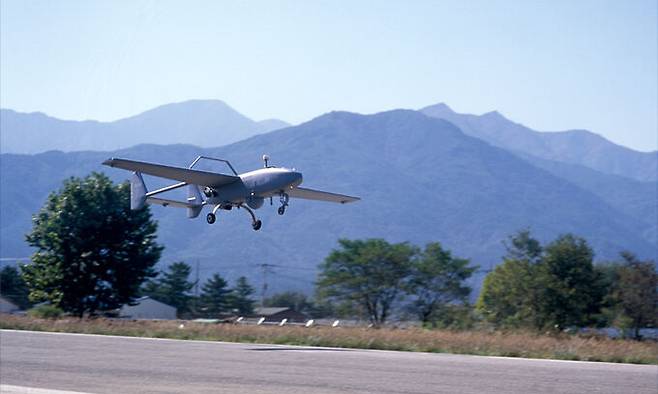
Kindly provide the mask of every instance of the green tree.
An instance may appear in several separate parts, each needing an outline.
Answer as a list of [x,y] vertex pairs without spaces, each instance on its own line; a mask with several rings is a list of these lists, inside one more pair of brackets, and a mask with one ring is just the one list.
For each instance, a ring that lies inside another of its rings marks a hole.
[[204,314],[209,317],[213,317],[226,312],[230,309],[232,301],[232,291],[228,287],[227,281],[218,274],[216,272],[202,287],[202,292],[200,297],[201,305]]
[[485,320],[498,326],[507,327],[535,326],[535,310],[529,300],[534,299],[535,286],[533,276],[534,267],[526,260],[506,259],[485,277],[475,308],[481,313]]
[[251,297],[254,293],[254,289],[248,282],[246,277],[242,276],[236,281],[236,286],[232,289],[231,306],[232,309],[236,309],[239,314],[244,315],[253,314],[254,299]]
[[0,294],[22,309],[28,308],[31,305],[28,298],[29,294],[29,290],[18,269],[14,266],[10,266],[8,265],[0,270]]
[[372,323],[377,326],[383,324],[390,315],[394,303],[400,296],[411,271],[411,261],[418,249],[406,243],[391,244],[381,239],[356,240],[340,239],[339,244],[340,248],[333,250],[320,266],[319,278],[317,284],[319,297],[324,300],[338,303],[351,309],[363,311]]
[[469,260],[453,257],[450,251],[442,248],[440,244],[435,242],[427,244],[422,252],[413,262],[409,282],[409,293],[415,297],[411,305],[411,309],[423,323],[436,323],[439,318],[453,316],[447,312],[450,304],[466,304],[472,289],[464,283],[475,271],[478,267],[469,267]]
[[130,210],[129,183],[115,185],[103,174],[94,173],[84,178],[69,178],[59,191],[51,193],[42,209],[33,219],[33,230],[26,238],[29,244],[36,249],[31,263],[22,267],[23,276],[30,291],[30,299],[35,302],[48,301],[60,308],[81,317],[86,313],[93,314],[97,311],[114,309],[135,299],[144,280],[154,275],[153,267],[159,258],[163,248],[155,243],[157,225],[152,219],[148,207],[134,211]]
[[314,309],[314,304],[305,294],[293,291],[288,291],[276,294],[275,294],[265,299],[262,306],[271,307],[287,307],[299,312],[306,313],[311,313]]
[[542,324],[537,313],[539,308],[538,291],[540,285],[536,279],[537,267],[543,257],[543,250],[540,242],[533,237],[528,229],[523,229],[512,235],[504,244],[506,248],[506,254],[503,259],[503,263],[498,265],[494,270],[485,277],[476,306],[477,311],[489,322],[501,327],[538,327]]
[[505,258],[509,260],[526,261],[531,264],[536,264],[540,262],[542,257],[543,249],[540,242],[532,236],[530,230],[526,228],[521,230],[509,237],[507,241],[503,243],[506,249],[506,254]]
[[601,262],[594,265],[594,269],[597,280],[595,287],[600,291],[596,298],[600,299],[600,309],[594,317],[594,322],[597,327],[610,327],[619,326],[619,323],[625,318],[616,298],[616,291],[619,281],[619,274],[621,266],[620,262]]
[[555,241],[546,246],[544,255],[536,273],[539,302],[539,325],[545,327],[554,327],[563,328],[571,326],[580,326],[590,323],[593,317],[599,310],[601,299],[597,296],[601,293],[595,286],[599,282],[593,267],[593,251],[584,239],[571,234],[567,234],[558,237]]
[[179,318],[190,311],[191,291],[196,283],[188,281],[192,270],[190,266],[183,261],[171,263],[168,267],[157,279],[146,284],[142,293],[176,308]]
[[658,273],[656,270],[656,263],[650,260],[646,261],[639,260],[636,256],[629,252],[622,252],[623,263],[618,270],[619,280],[613,291],[613,297],[620,308],[623,315],[627,317],[635,338],[640,338],[640,329],[658,324]]

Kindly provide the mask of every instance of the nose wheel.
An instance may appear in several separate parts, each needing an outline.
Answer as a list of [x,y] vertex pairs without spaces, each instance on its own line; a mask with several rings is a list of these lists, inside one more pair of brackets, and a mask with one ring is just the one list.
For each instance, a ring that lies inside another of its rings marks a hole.
[[289,198],[288,194],[284,193],[281,193],[280,195],[280,199],[281,205],[278,209],[278,211],[277,211],[279,215],[284,215],[287,205],[288,207]]
[[206,217],[207,221],[208,224],[212,224],[215,223],[216,219],[216,215],[213,213],[208,213]]
[[262,224],[261,220],[257,220],[252,223],[252,228],[256,231],[257,231],[261,228]]

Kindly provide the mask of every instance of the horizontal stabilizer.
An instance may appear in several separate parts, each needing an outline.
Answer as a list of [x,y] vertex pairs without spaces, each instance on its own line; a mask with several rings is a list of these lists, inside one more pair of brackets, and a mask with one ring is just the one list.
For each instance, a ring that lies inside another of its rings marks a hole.
[[146,202],[150,204],[160,205],[165,207],[170,206],[180,208],[195,208],[200,206],[192,204],[186,202],[174,200],[155,197],[147,197]]
[[192,184],[204,186],[217,187],[230,184],[241,179],[237,176],[229,175],[191,169],[130,160],[116,158],[112,158],[103,162],[103,164],[112,167],[129,170],[159,177],[176,180]]
[[303,199],[323,201],[334,202],[343,204],[360,200],[360,198],[339,194],[334,193],[315,190],[304,188],[298,187],[285,191],[290,197]]

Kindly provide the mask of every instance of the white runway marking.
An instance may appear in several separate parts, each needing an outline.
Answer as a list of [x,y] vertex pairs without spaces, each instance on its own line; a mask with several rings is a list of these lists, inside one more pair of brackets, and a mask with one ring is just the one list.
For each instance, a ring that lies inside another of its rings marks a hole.
[[91,393],[86,393],[74,391],[68,391],[48,389],[28,387],[22,386],[8,385],[0,385],[0,394],[89,394]]

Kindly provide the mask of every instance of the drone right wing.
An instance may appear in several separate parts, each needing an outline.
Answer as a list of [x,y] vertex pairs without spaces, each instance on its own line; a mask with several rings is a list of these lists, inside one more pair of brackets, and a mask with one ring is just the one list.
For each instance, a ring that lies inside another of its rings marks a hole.
[[298,187],[285,191],[290,197],[295,198],[333,202],[339,203],[343,204],[360,200],[360,198],[350,196],[327,192],[304,188]]

